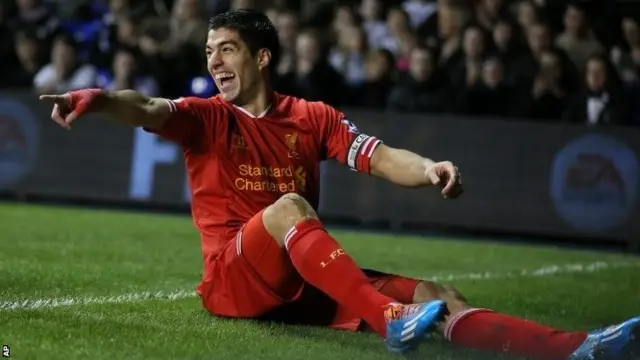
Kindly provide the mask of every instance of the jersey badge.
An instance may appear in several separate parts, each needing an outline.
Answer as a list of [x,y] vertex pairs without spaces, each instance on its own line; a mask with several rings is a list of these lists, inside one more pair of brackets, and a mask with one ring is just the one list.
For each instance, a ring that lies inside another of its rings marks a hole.
[[347,131],[350,133],[356,134],[356,135],[360,134],[360,132],[356,125],[348,120],[346,119],[341,120],[341,122],[347,126]]
[[290,158],[299,159],[300,157],[299,153],[297,151],[297,146],[298,134],[297,132],[293,132],[293,133],[285,135],[285,143],[289,150],[288,157]]

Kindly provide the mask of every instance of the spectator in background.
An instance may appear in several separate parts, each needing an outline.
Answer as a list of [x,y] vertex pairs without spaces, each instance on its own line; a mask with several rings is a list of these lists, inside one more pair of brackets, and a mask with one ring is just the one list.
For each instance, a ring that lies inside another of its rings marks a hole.
[[2,81],[2,87],[9,87],[28,88],[33,86],[35,76],[42,66],[44,58],[42,42],[37,36],[35,30],[31,28],[27,28],[16,31],[13,42],[15,49],[15,53],[17,60],[17,65],[7,72]]
[[485,36],[489,36],[492,32],[494,27],[502,17],[503,13],[503,0],[479,0],[478,4],[475,8],[475,20],[478,25],[486,32]]
[[420,112],[437,113],[445,110],[444,103],[444,92],[441,79],[437,75],[437,68],[434,54],[426,47],[418,46],[413,49],[411,53],[409,70],[401,75],[397,85],[392,89],[387,103],[390,110],[402,112]]
[[363,21],[362,25],[368,37],[367,41],[370,47],[375,48],[382,48],[384,39],[386,39],[389,35],[389,29],[385,21],[385,17],[384,8],[381,0],[361,0],[359,8],[359,13]]
[[461,56],[462,32],[463,17],[464,15],[462,9],[450,6],[441,6],[438,11],[438,32],[439,38],[435,46],[438,50],[439,66],[443,72],[450,73],[450,71],[459,61]]
[[101,33],[99,38],[92,49],[90,57],[93,64],[100,68],[105,68],[109,67],[113,60],[116,48],[126,48],[135,51],[139,50],[139,41],[141,33],[137,19],[129,15],[123,15],[118,17],[110,28],[111,31]]
[[515,46],[516,46],[516,42],[513,35],[513,27],[508,21],[504,20],[500,20],[495,25],[491,34],[496,52],[498,55],[506,57],[518,50]]
[[399,35],[398,39],[398,48],[395,55],[396,57],[396,66],[397,70],[402,71],[407,71],[410,66],[410,62],[411,54],[414,48],[419,45],[419,41],[417,35],[412,32],[406,32]]
[[325,49],[320,34],[314,30],[307,30],[300,33],[297,38],[296,45],[296,64],[294,73],[288,75],[288,82],[291,90],[286,92],[296,96],[302,97],[310,101],[322,101],[335,106],[342,104],[346,101],[344,92],[345,86],[340,74],[333,69],[328,63]]
[[201,59],[202,47],[206,40],[208,28],[208,24],[201,16],[202,12],[198,0],[177,0],[174,4],[170,18],[168,20],[160,18],[153,18],[145,24],[143,32],[140,39],[140,45],[143,51],[148,55],[162,55],[168,57],[174,57],[179,54],[183,56],[187,54],[190,55],[196,47]]
[[140,70],[136,57],[133,52],[127,49],[119,49],[115,54],[111,74],[98,82],[98,86],[107,90],[112,91],[131,89],[138,91],[148,96],[153,97],[158,96],[158,86],[153,77],[143,75]]
[[400,40],[403,36],[407,37],[408,35],[413,33],[409,23],[410,22],[408,14],[402,9],[398,7],[395,7],[390,9],[387,15],[387,20],[386,24],[388,29],[386,36],[380,40],[380,45],[394,54],[397,55],[400,49]]
[[452,89],[461,89],[467,86],[472,86],[480,80],[483,57],[485,54],[485,44],[484,31],[478,26],[472,25],[465,30],[464,35],[462,53],[455,65],[451,67],[450,74],[450,85]]
[[509,117],[514,115],[517,105],[514,101],[514,92],[504,79],[504,73],[502,63],[498,57],[490,57],[481,64],[480,73],[477,80],[467,83],[465,87],[459,91],[456,106],[456,112],[467,115],[478,116],[492,116]]
[[615,66],[623,81],[628,84],[637,83],[640,69],[640,28],[638,23],[634,17],[625,17],[621,24],[623,35],[622,43],[612,48],[611,53],[611,59]]
[[96,71],[93,65],[85,63],[78,58],[77,51],[77,46],[75,42],[71,37],[64,35],[58,35],[54,40],[51,56],[51,62],[40,69],[35,76],[33,85],[37,93],[62,93],[78,89],[94,87],[96,83]]
[[403,10],[409,15],[411,28],[416,29],[420,27],[425,21],[435,13],[437,8],[437,3],[433,1],[429,0],[405,0],[402,4]]
[[621,82],[617,75],[613,66],[606,57],[599,55],[593,55],[588,60],[586,66],[585,84],[582,91],[574,97],[565,112],[563,117],[565,122],[590,125],[628,125],[631,119],[630,105],[622,87]]
[[454,8],[459,5],[459,0],[435,0],[435,11],[423,21],[421,25],[415,30],[419,37],[424,40],[424,44],[428,46],[428,47],[437,48],[440,43],[439,38],[439,29],[440,15],[443,10]]
[[595,37],[593,33],[586,23],[586,14],[584,10],[576,5],[569,5],[565,12],[563,21],[564,25],[564,32],[557,37],[555,43],[557,47],[563,50],[570,58],[579,73],[584,73],[586,62],[591,55],[597,52],[602,52],[604,49]]
[[494,49],[494,54],[500,58],[504,68],[504,76],[506,81],[511,84],[515,84],[515,65],[518,59],[519,54],[521,54],[523,49],[519,45],[514,37],[513,25],[504,20],[500,20],[494,27],[492,34]]
[[157,80],[165,96],[174,97],[180,96],[188,86],[192,78],[197,77],[206,71],[206,59],[202,54],[203,45],[206,41],[208,26],[207,22],[201,17],[202,11],[198,0],[177,0],[174,4],[171,15],[169,19],[155,18],[149,20],[142,25],[142,33],[139,39],[139,47],[144,56],[146,65],[152,73],[157,74]]
[[[122,30],[118,28],[123,25],[130,29],[137,25],[131,17],[132,9],[130,5],[130,0],[110,0],[108,4],[108,9],[101,17],[102,29],[98,31],[97,40],[90,50],[90,58],[93,63],[100,67],[106,67],[111,63],[114,49],[118,47],[118,43],[121,39],[121,34]],[[137,42],[137,33],[136,35],[136,44]]]
[[[163,49],[165,56],[173,62],[178,59],[176,73],[179,78],[185,78],[189,79],[206,73],[206,58],[203,54],[203,44],[206,44],[208,29],[208,21],[204,16],[202,4],[201,0],[176,0],[173,9],[170,20],[170,32],[171,36],[169,42],[166,44],[167,48]],[[172,79],[169,81],[176,81],[176,79]]]
[[552,120],[556,121],[562,117],[562,114],[568,102],[568,93],[573,90],[570,78],[568,78],[566,69],[557,51],[551,50],[544,50],[541,56],[540,65],[540,69],[534,81],[530,94],[530,99],[526,114],[521,114],[531,118],[545,120]]
[[344,30],[349,29],[355,27],[359,27],[360,25],[356,19],[356,15],[350,6],[345,5],[341,5],[336,7],[334,12],[333,17],[331,24],[331,28],[333,40],[337,40],[340,33]]
[[353,26],[349,28],[343,28],[338,34],[338,41],[336,46],[331,49],[329,56],[329,62],[333,67],[337,71],[343,76],[348,86],[352,88],[360,86],[363,82],[365,77],[364,72],[364,66],[367,49],[366,36],[360,27]]
[[567,75],[575,77],[575,68],[565,53],[561,50],[553,48],[551,31],[546,24],[539,23],[531,26],[527,34],[527,48],[514,65],[515,83],[519,86],[523,87],[523,91],[528,94],[535,77],[538,73],[540,65],[540,60],[543,53],[548,50],[554,50],[561,57],[563,64],[567,70]]
[[126,16],[119,19],[116,25],[115,47],[118,48],[125,47],[132,50],[138,49],[139,45],[139,38],[141,34],[140,27],[137,22],[137,19],[131,16]]
[[51,39],[54,34],[59,30],[60,21],[55,15],[54,11],[42,0],[17,0],[17,16],[12,19],[12,26],[14,29],[26,27],[31,27],[35,29],[38,37],[42,39]]
[[277,29],[281,47],[281,52],[277,67],[277,73],[281,76],[294,72],[295,66],[295,55],[296,41],[299,29],[299,20],[296,13],[289,11],[285,11],[279,13],[274,24]]
[[172,12],[170,20],[170,37],[169,42],[164,45],[168,47],[163,51],[174,54],[181,51],[186,47],[196,47],[201,54],[201,48],[206,41],[208,28],[208,22],[202,17],[203,12],[199,0],[176,0]]
[[387,101],[391,89],[395,82],[396,78],[395,60],[392,53],[385,49],[377,49],[368,53],[365,64],[365,81],[363,85],[357,89],[354,97],[357,101],[357,105],[374,109],[385,109],[387,106]]
[[178,75],[189,78],[206,73],[206,57],[202,55],[203,47],[207,39],[208,27],[208,20],[204,15],[204,9],[200,0],[176,0],[174,6],[170,21],[171,31],[171,38],[168,49],[165,49],[166,56],[174,60],[179,59]]
[[106,30],[110,30],[123,18],[131,15],[132,9],[130,0],[110,0],[109,3],[108,10],[102,17],[102,22],[106,29]]
[[517,3],[516,8],[516,16],[517,22],[525,36],[535,24],[539,24],[542,20],[540,14],[540,9],[533,0],[522,0]]

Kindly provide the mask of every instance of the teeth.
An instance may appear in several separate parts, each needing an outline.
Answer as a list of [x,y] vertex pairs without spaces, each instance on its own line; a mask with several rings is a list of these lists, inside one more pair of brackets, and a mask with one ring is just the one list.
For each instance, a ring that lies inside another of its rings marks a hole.
[[215,75],[215,79],[219,79],[217,80],[232,78],[234,75],[232,73],[226,72],[222,72],[224,73],[219,73]]

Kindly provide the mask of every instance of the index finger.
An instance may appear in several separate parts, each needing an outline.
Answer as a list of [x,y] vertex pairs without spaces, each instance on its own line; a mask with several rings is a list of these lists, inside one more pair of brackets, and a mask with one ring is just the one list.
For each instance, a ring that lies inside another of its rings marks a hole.
[[64,95],[40,95],[39,98],[39,100],[55,102],[61,102],[65,100],[65,99]]
[[445,186],[442,191],[442,194],[446,194],[449,193],[458,182],[458,180],[459,182],[457,169],[453,166],[449,167],[451,168],[447,168],[447,173],[449,174],[449,178],[446,185]]

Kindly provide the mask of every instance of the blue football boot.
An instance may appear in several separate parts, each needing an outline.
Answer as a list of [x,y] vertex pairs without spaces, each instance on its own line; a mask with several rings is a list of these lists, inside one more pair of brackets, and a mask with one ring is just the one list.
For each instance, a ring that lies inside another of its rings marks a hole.
[[447,311],[446,302],[439,300],[417,304],[392,304],[385,311],[385,318],[387,322],[387,334],[385,339],[385,343],[388,349],[393,352],[405,352],[414,349],[418,344],[423,339],[436,328],[437,324],[444,320]]
[[571,356],[568,360],[625,360],[640,359],[640,317],[635,317],[617,325],[611,326],[607,328],[594,331],[590,333],[585,341]]

